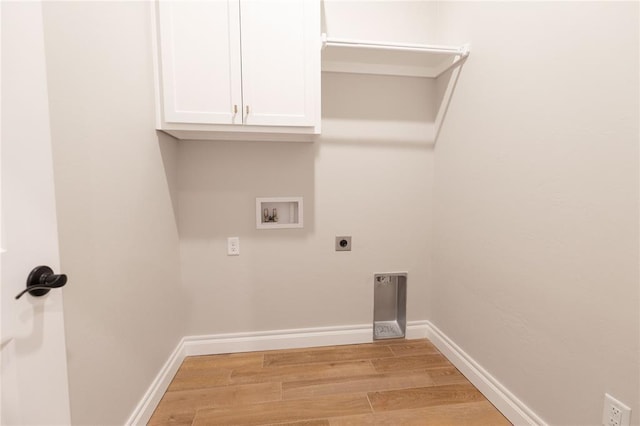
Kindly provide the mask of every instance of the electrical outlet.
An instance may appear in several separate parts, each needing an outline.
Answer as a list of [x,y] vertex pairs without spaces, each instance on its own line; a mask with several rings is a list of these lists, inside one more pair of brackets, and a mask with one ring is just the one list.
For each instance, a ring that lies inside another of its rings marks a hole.
[[240,254],[240,246],[239,237],[229,237],[227,240],[227,255],[230,256],[239,256]]
[[627,406],[607,393],[605,393],[605,398],[603,414],[603,426],[630,426],[630,419],[631,409]]
[[338,251],[351,251],[351,236],[337,236],[335,239],[335,250]]

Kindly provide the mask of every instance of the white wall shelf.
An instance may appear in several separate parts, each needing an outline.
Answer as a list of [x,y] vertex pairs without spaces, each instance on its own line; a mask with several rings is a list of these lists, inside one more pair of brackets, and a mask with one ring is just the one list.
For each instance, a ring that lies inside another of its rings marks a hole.
[[409,76],[436,78],[445,72],[461,63],[469,54],[469,45],[447,46],[412,44],[404,44],[388,42],[331,38],[323,33],[322,71]]
[[262,198],[256,198],[256,229],[274,229],[297,228],[303,228],[303,197],[266,197]]

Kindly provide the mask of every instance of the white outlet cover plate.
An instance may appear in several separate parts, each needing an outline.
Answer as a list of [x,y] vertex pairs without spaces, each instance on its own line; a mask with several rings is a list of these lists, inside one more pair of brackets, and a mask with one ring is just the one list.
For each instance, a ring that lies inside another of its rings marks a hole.
[[239,237],[229,237],[227,240],[227,255],[230,256],[239,256],[240,254],[240,248]]
[[[630,426],[630,421],[631,409],[623,403],[606,393],[605,394],[605,399],[603,413],[603,425],[608,426]],[[613,411],[615,410],[619,410],[619,412]]]

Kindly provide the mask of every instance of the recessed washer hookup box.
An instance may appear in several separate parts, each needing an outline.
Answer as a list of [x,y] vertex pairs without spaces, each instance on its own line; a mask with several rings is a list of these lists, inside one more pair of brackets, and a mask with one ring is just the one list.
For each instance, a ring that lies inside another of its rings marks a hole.
[[404,338],[406,333],[406,306],[407,284],[407,273],[382,273],[374,275],[374,309],[373,332],[373,339],[377,340],[399,338]]

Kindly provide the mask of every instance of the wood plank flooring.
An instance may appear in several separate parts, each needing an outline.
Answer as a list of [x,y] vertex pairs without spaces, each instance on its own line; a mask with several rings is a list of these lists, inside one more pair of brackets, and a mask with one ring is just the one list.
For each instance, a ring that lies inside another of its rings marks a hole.
[[426,339],[414,340],[386,340],[368,344],[205,356],[186,358],[150,420],[149,425],[286,425],[293,426],[397,425],[441,426],[446,425],[478,425],[497,426],[510,424],[494,406]]

